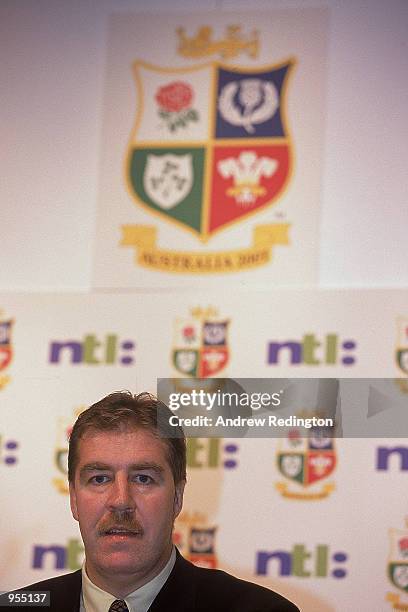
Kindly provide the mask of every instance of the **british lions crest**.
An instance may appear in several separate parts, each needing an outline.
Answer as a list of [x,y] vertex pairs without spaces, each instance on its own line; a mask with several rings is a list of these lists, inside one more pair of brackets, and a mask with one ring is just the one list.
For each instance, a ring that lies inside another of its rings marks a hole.
[[402,392],[408,393],[408,321],[408,317],[399,316],[397,320],[397,343],[395,351],[395,360],[397,365],[403,374],[403,377],[396,379],[396,382]]
[[337,462],[334,440],[331,431],[319,427],[310,429],[309,437],[301,437],[298,430],[294,429],[290,430],[286,439],[282,440],[280,448],[277,454],[277,463],[279,471],[286,481],[278,482],[276,487],[283,497],[295,499],[316,500],[326,498],[334,489],[333,482],[327,482],[327,478],[333,473]]
[[[137,119],[128,150],[127,169],[127,184],[135,203],[156,216],[194,234],[201,242],[206,242],[215,234],[275,204],[288,184],[292,165],[292,147],[286,123],[285,98],[288,77],[293,65],[293,59],[278,65],[272,65],[257,69],[228,66],[217,62],[181,69],[165,69],[142,62],[136,62],[134,68],[138,89]],[[232,271],[264,264],[270,257],[264,253],[266,244],[287,244],[288,224],[272,224],[263,227],[261,234],[255,232],[256,257],[248,258],[248,251],[221,253],[224,263],[205,265],[188,253],[180,253],[176,260],[173,252],[150,249],[156,236],[148,226],[124,226],[122,246],[137,246],[151,256],[140,255],[138,261],[142,265],[180,272],[217,272]],[[261,242],[263,246],[262,258],[259,247]]]
[[0,319],[0,390],[10,382],[10,376],[6,373],[12,361],[13,357],[12,332],[14,323],[14,319]]
[[[390,551],[387,568],[388,577],[393,586],[398,589],[398,593],[392,592],[387,593],[386,600],[392,604],[392,609],[404,610],[408,610],[408,529],[403,530],[397,529],[390,529],[389,533],[390,541]],[[405,601],[400,601],[401,594],[405,597]],[[406,522],[408,528],[408,520]]]
[[228,333],[229,321],[218,318],[216,309],[210,308],[204,309],[196,308],[191,311],[191,318],[185,319],[177,319],[175,323],[175,338],[173,348],[172,359],[175,369],[184,376],[199,378],[205,378],[215,376],[224,369],[229,360]]
[[62,494],[69,494],[68,477],[68,456],[69,438],[71,434],[74,423],[78,416],[86,409],[85,404],[75,409],[71,417],[59,417],[57,421],[57,443],[54,452],[54,466],[58,474],[53,478],[52,482],[57,491]]
[[397,323],[397,335],[396,360],[398,366],[404,375],[408,375],[408,317],[399,317]]
[[200,512],[188,513],[190,512],[184,512],[178,517],[173,534],[173,539],[174,543],[188,560],[198,566],[213,569],[217,567],[218,560],[216,550],[216,543],[217,527],[208,525],[206,516]]

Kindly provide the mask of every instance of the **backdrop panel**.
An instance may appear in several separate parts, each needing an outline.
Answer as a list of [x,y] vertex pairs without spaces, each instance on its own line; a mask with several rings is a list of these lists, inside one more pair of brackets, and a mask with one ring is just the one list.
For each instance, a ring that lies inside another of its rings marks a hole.
[[95,287],[141,287],[208,284],[245,282],[284,284],[316,282],[322,143],[325,116],[327,11],[311,8],[302,10],[276,10],[265,13],[205,13],[160,15],[116,14],[110,20],[104,104],[102,148],[94,278]]
[[[232,296],[209,292],[177,296],[160,293],[144,295],[2,295],[1,324],[0,459],[2,524],[0,565],[1,589],[8,589],[79,567],[83,556],[81,539],[68,507],[66,476],[67,436],[77,413],[114,389],[155,390],[157,377],[190,376],[182,367],[192,361],[179,355],[190,348],[193,337],[200,364],[216,376],[245,377],[394,377],[408,374],[401,355],[408,350],[407,291],[284,291],[276,292],[237,292]],[[275,588],[297,602],[303,611],[389,610],[406,602],[406,544],[408,532],[404,522],[407,505],[405,481],[408,468],[408,443],[406,439],[338,439],[333,447],[329,469],[321,454],[313,482],[300,481],[283,468],[284,441],[272,439],[199,439],[188,440],[189,481],[183,512],[175,527],[175,541],[189,558],[204,565],[222,567],[238,575]],[[302,359],[294,363],[288,343],[300,347]],[[328,360],[327,339],[338,347]],[[208,348],[216,354],[207,360]],[[281,345],[278,352],[269,349]]]

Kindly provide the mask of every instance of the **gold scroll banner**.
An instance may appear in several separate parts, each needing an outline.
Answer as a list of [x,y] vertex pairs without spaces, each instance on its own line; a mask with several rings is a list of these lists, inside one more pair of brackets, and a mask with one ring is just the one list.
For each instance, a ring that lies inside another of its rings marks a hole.
[[386,597],[386,601],[387,601],[393,605],[393,609],[396,610],[407,611],[408,609],[408,604],[400,602],[400,597],[399,595],[394,593],[388,592]]
[[284,482],[280,482],[275,485],[277,490],[280,492],[283,497],[294,499],[311,501],[312,500],[317,500],[322,499],[329,496],[331,492],[333,492],[335,488],[334,483],[328,483],[324,485],[320,491],[312,493],[291,491]]
[[0,376],[0,389],[1,389],[7,385],[10,381],[11,380],[10,376],[6,375],[2,376]]
[[400,388],[400,390],[404,393],[408,393],[408,378],[406,379],[398,378],[400,379],[396,379],[397,384]]
[[69,489],[67,481],[61,478],[54,478],[53,480],[53,484],[59,493],[63,494],[67,494],[69,493]]
[[258,226],[253,231],[253,244],[249,248],[227,251],[198,253],[194,252],[173,251],[157,248],[157,228],[150,226],[126,225],[122,227],[122,237],[121,246],[135,247],[136,262],[142,267],[175,273],[206,274],[233,272],[255,268],[270,262],[272,257],[272,246],[277,245],[289,245],[289,224],[282,223]]

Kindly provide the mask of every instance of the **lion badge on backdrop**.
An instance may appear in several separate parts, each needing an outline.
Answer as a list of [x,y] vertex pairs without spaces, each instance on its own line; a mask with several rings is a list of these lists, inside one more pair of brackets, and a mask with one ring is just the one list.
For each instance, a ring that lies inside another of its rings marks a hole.
[[217,527],[208,525],[207,516],[201,512],[191,512],[185,511],[180,515],[176,521],[173,537],[174,544],[178,547],[183,556],[193,563],[201,567],[209,568],[213,569],[217,567],[216,541]]
[[229,320],[218,317],[218,311],[211,307],[203,309],[199,307],[191,309],[191,318],[176,319],[174,327],[175,336],[172,351],[172,362],[178,373],[188,377],[199,378],[206,378],[216,376],[225,368],[229,360],[228,334]]
[[11,380],[7,371],[12,361],[13,357],[12,332],[13,332],[14,320],[7,318],[2,319],[2,312],[0,309],[0,390],[6,386]]
[[[408,317],[401,316],[397,318],[397,342],[395,352],[395,360],[396,364],[403,374],[404,377],[408,377]],[[397,381],[398,385],[403,392],[408,393],[408,378],[399,378]]]
[[300,500],[319,500],[329,496],[335,487],[333,482],[327,482],[328,477],[334,472],[337,462],[335,443],[330,431],[319,427],[310,429],[309,437],[302,437],[297,429],[290,430],[286,438],[278,441],[279,445],[277,456],[277,468],[286,481],[276,482],[276,487],[283,497]]
[[[390,550],[387,567],[387,572],[388,578],[394,587],[398,589],[400,593],[388,592],[385,600],[392,604],[392,609],[397,610],[408,610],[408,519],[405,519],[407,529],[403,530],[393,528],[389,530]],[[401,601],[401,591],[404,595],[405,601]]]
[[58,474],[51,480],[58,493],[65,494],[69,494],[68,479],[68,461],[69,439],[74,423],[81,412],[82,412],[88,407],[83,405],[74,409],[71,417],[58,417],[56,422],[57,436],[57,440],[54,452],[54,466]]

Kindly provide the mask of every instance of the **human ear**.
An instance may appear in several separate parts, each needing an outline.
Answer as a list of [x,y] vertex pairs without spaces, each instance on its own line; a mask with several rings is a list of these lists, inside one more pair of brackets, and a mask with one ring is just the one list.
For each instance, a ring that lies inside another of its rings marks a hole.
[[75,488],[73,483],[71,482],[69,485],[70,503],[71,511],[73,516],[75,520],[79,521],[78,515],[77,502]]
[[183,504],[183,500],[184,490],[186,482],[187,481],[183,480],[178,483],[175,487],[174,504],[174,518],[175,518],[180,514]]

